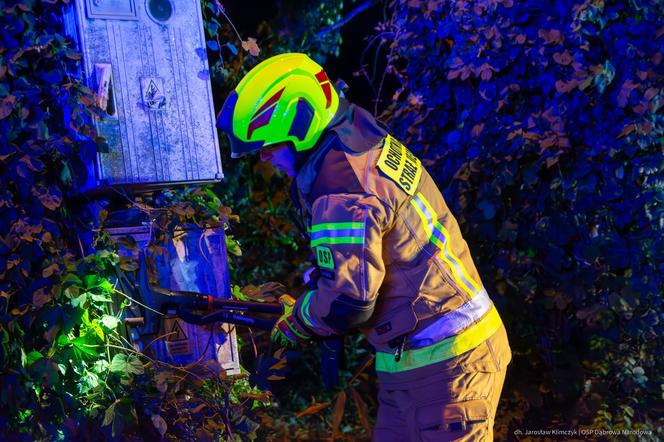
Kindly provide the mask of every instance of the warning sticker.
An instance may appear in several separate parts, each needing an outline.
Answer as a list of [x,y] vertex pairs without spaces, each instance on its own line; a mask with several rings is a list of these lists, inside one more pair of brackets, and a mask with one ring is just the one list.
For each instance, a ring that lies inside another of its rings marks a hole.
[[164,92],[164,82],[162,78],[156,77],[146,77],[141,79],[141,88],[143,104],[150,110],[163,110],[166,106],[166,98]]
[[172,356],[180,356],[189,355],[192,353],[190,347],[188,339],[183,341],[169,342],[166,343],[168,353]]
[[164,318],[163,323],[163,333],[167,351],[172,356],[177,356],[188,355],[192,353],[188,337],[186,331],[186,325],[175,317],[172,316]]
[[378,168],[401,187],[407,193],[412,196],[415,192],[421,177],[422,169],[420,160],[401,143],[388,134],[384,140],[383,149],[377,164]]
[[187,340],[186,334],[179,320],[174,320],[169,334],[167,338],[168,341],[172,341]]

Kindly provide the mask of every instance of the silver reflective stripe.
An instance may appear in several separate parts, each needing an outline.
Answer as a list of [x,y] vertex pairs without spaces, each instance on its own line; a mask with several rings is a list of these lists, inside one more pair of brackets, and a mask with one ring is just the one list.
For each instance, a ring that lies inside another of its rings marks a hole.
[[329,229],[312,232],[310,237],[311,241],[317,240],[326,237],[364,237],[364,227],[357,229]]
[[431,345],[444,339],[458,334],[475,322],[482,318],[491,308],[493,304],[484,288],[480,293],[453,311],[443,316],[412,337],[408,342],[408,346],[412,348],[422,347]]

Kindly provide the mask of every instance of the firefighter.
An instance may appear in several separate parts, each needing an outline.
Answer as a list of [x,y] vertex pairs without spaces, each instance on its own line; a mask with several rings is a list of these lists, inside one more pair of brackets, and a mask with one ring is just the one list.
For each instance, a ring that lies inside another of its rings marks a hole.
[[286,309],[272,332],[273,339],[304,344],[312,339],[347,334],[359,328],[375,349],[379,409],[373,437],[377,441],[485,441],[493,439],[493,422],[511,354],[505,329],[497,311],[485,289],[457,224],[435,183],[418,158],[367,111],[347,101],[336,89],[321,66],[302,53],[287,53],[269,58],[253,68],[227,97],[217,124],[229,136],[233,159],[258,150],[262,158],[292,177],[291,197],[303,223],[317,267],[312,287],[296,300],[286,295],[280,299]]

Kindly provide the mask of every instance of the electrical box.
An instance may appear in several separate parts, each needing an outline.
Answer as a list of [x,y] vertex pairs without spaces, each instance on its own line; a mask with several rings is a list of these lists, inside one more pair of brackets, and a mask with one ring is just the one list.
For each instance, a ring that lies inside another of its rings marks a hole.
[[83,191],[114,185],[132,185],[158,187],[181,183],[197,183],[219,181],[223,177],[206,52],[200,0],[76,0],[65,10],[65,30],[77,43],[83,57],[83,73],[88,85],[97,95],[97,104],[102,110],[102,116],[95,121],[98,133],[96,157],[88,165],[88,181],[81,186]]
[[[146,317],[145,325],[132,327],[130,338],[140,351],[144,351],[161,361],[183,366],[211,359],[216,360],[228,375],[240,373],[240,368],[235,325],[219,323],[215,325],[203,326],[189,324],[172,314],[156,315],[137,304],[130,306],[127,315],[131,317],[134,308],[136,315]],[[201,293],[220,298],[231,298],[224,229],[210,229],[188,228],[176,230],[172,240],[160,253],[146,257],[146,269],[157,286],[168,289]],[[147,250],[151,230],[149,226],[142,225],[134,227],[121,227],[104,229],[115,240],[127,240],[136,246],[132,250],[120,247],[120,256],[137,258],[136,253]],[[151,299],[140,298],[143,304],[150,305]]]

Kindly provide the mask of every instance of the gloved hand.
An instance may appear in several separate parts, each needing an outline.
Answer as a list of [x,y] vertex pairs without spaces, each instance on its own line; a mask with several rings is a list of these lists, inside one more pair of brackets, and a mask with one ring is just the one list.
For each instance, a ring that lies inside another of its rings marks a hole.
[[283,346],[293,346],[296,344],[302,344],[306,343],[311,339],[311,335],[300,324],[293,311],[296,301],[294,298],[287,294],[279,297],[279,302],[284,306],[284,311],[273,327],[271,334],[272,341]]

